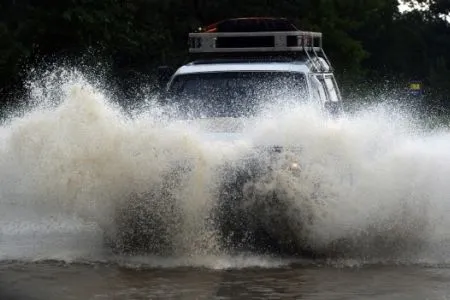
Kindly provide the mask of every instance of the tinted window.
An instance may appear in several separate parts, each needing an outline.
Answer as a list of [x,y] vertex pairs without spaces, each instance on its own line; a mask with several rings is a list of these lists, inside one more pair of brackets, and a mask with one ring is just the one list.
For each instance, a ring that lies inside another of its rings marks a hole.
[[300,101],[307,99],[307,85],[304,73],[282,72],[221,72],[219,73],[205,73],[180,75],[175,78],[169,90],[169,104],[174,105],[181,114],[185,117],[236,117],[254,115],[267,102],[284,100],[289,101],[293,100]]

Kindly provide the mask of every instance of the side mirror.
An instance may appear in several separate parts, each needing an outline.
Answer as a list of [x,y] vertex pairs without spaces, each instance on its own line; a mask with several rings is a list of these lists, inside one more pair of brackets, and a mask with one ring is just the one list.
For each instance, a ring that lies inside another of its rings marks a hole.
[[160,66],[159,68],[158,66],[157,79],[158,90],[162,92],[169,81],[173,73],[173,69],[167,66]]

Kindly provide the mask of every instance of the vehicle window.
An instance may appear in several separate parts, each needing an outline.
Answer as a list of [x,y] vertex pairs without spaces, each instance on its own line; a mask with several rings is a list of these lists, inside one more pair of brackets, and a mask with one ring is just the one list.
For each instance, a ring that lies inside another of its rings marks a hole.
[[181,113],[183,117],[233,117],[248,116],[257,114],[264,104],[276,101],[289,101],[294,98],[297,101],[302,101],[307,99],[307,82],[303,73],[293,72],[267,72],[236,72],[202,73],[180,75],[176,76],[169,90],[169,105],[174,105],[177,111]]
[[316,93],[315,97],[320,101],[326,101],[327,99],[326,93],[323,85],[323,81],[319,80],[319,76],[313,76],[312,79],[313,79],[314,87],[314,92]]
[[339,101],[339,99],[335,84],[333,78],[330,76],[326,76],[324,80],[330,99],[330,101]]

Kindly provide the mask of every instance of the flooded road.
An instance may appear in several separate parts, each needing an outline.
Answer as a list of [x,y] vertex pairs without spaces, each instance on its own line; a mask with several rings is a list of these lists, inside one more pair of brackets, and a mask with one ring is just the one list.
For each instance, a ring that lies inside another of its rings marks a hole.
[[445,267],[441,268],[420,266],[374,266],[358,268],[342,268],[308,265],[292,265],[281,267],[267,268],[255,267],[244,269],[234,269],[216,270],[200,268],[133,268],[111,264],[83,264],[67,265],[53,262],[44,262],[35,264],[3,263],[0,268],[0,300],[50,300],[71,299],[75,300],[102,299],[313,299],[435,299],[450,299],[450,269]]

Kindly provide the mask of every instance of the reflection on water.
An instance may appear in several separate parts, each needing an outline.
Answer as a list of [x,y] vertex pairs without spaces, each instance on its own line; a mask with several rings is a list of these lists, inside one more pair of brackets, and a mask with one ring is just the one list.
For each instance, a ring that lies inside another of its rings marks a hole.
[[377,266],[361,268],[331,268],[294,266],[270,269],[259,268],[219,270],[188,268],[175,268],[171,269],[161,268],[141,269],[122,267],[116,265],[88,264],[68,265],[48,262],[35,264],[21,264],[17,263],[3,264],[0,268],[0,299],[26,299],[47,300],[72,299],[76,300],[95,299],[282,299],[449,299],[450,295],[450,271],[446,269],[410,267],[385,267]]

